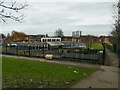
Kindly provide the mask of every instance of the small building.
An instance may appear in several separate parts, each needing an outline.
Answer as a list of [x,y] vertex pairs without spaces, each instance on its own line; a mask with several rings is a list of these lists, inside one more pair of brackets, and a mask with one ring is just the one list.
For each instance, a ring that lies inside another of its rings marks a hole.
[[50,38],[41,38],[41,42],[60,42],[61,40],[61,38],[52,38],[48,37]]
[[110,37],[111,39],[111,36],[100,36],[99,38],[101,43],[111,44],[109,40]]
[[68,36],[63,36],[65,37],[61,37],[61,41],[65,41],[76,42],[80,42],[80,37],[76,37]]
[[39,34],[37,35],[27,35],[29,43],[30,42],[41,42],[41,38],[49,37],[47,35]]
[[47,42],[48,48],[48,50],[50,50],[53,49],[51,50],[56,49],[60,49],[65,45],[61,42]]
[[100,43],[102,43],[100,38],[96,36],[86,35],[88,36],[82,36],[80,37],[80,41],[87,44]]
[[65,41],[61,43],[65,44],[63,46],[63,48],[86,48],[86,47],[85,43],[79,42],[67,42]]

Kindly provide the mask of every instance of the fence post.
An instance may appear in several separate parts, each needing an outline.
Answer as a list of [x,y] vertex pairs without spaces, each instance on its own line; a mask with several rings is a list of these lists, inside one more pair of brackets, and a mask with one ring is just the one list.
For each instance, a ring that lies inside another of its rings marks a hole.
[[30,55],[30,49],[31,49],[29,45],[28,44],[29,53],[29,57]]
[[18,56],[18,44],[16,47],[16,53]]
[[5,46],[6,48],[6,55],[7,53],[7,42]]
[[44,56],[44,44],[43,46],[43,58]]
[[[62,51],[63,53],[62,49],[63,50],[61,45],[59,49],[60,55],[60,60],[62,57]],[[56,51],[56,53],[57,53],[57,52]]]
[[102,63],[104,66],[105,62],[105,43],[101,44],[103,45],[103,63]]

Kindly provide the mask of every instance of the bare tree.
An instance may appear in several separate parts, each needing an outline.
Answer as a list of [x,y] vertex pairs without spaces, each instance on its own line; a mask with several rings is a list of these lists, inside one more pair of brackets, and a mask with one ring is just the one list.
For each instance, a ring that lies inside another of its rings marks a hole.
[[115,22],[114,23],[113,31],[111,33],[114,38],[114,40],[113,40],[115,44],[119,47],[120,47],[120,0],[119,1],[116,6],[116,4],[113,4],[113,9],[114,9],[113,13],[113,17]]
[[20,41],[27,41],[27,35],[25,33],[21,32],[20,32],[13,30],[10,37],[9,35],[6,39],[6,41],[10,41],[8,40],[18,42],[18,41],[22,42]]
[[62,30],[63,29],[58,28],[55,32],[55,36],[60,37],[64,36],[64,34]]
[[[28,6],[27,2],[23,3],[25,4],[18,5],[17,1],[12,1],[12,0],[8,3],[10,3],[10,5],[7,5],[5,1],[6,0],[0,0],[0,19],[4,22],[6,22],[6,19],[11,19],[15,21],[19,21],[23,20],[24,15],[21,15],[17,16],[10,12],[10,9],[11,10],[15,12],[16,13],[23,9],[27,6]],[[8,10],[9,12],[7,12]]]

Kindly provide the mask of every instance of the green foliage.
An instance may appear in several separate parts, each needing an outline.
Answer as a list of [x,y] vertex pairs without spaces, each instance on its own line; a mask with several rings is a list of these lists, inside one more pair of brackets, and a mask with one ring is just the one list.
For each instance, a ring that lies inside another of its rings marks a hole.
[[96,44],[92,44],[90,48],[99,50],[103,50],[104,48],[102,44],[94,43]]
[[2,39],[6,37],[4,34],[0,33],[0,39]]
[[64,34],[62,30],[63,29],[58,28],[55,32],[55,36],[61,37],[65,35]]
[[33,61],[20,59],[14,58],[9,58],[3,57],[2,61],[3,69],[3,75],[2,82],[3,88],[9,88],[13,87],[22,88],[26,87],[29,88],[48,88],[63,88],[72,87],[70,86],[76,83],[76,82],[81,80],[87,77],[97,70],[94,68],[86,68],[75,66],[66,65],[50,63],[45,62]]

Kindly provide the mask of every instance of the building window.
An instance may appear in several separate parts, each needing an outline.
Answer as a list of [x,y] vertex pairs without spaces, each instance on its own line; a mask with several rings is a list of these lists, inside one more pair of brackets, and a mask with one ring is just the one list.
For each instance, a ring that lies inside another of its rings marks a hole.
[[52,39],[52,41],[55,41],[55,39]]
[[44,42],[46,42],[46,39],[44,39]]
[[44,39],[41,41],[45,42]]
[[50,42],[50,39],[48,39],[48,42]]

